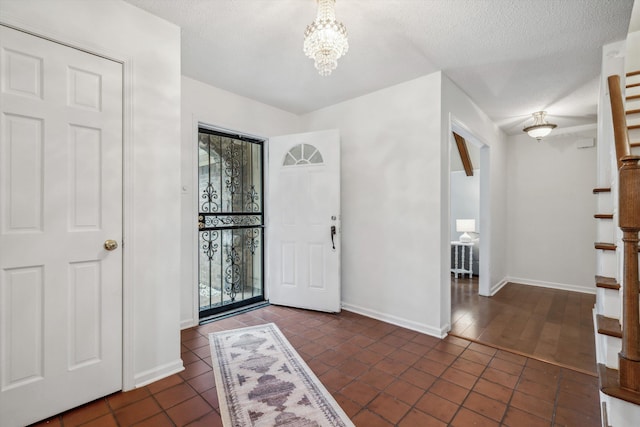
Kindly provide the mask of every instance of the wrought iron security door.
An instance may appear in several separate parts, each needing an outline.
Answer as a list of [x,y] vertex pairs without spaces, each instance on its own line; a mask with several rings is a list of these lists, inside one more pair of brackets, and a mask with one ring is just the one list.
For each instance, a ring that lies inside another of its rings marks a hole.
[[199,128],[199,302],[201,319],[224,311],[264,300],[263,281],[263,141]]

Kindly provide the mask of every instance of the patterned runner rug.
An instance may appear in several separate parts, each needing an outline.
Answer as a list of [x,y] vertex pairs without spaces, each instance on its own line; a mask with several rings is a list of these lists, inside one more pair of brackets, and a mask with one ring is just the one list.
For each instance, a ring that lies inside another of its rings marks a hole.
[[209,334],[213,366],[223,424],[227,427],[262,426],[310,427],[341,426],[347,427],[354,425],[287,340],[274,323]]

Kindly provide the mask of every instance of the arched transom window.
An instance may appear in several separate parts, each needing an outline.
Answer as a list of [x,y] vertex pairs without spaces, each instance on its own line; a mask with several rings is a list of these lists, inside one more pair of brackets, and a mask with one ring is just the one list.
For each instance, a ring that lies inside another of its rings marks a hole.
[[319,150],[314,146],[310,144],[298,144],[290,149],[286,155],[283,162],[283,166],[307,165],[310,164],[323,164],[323,158]]

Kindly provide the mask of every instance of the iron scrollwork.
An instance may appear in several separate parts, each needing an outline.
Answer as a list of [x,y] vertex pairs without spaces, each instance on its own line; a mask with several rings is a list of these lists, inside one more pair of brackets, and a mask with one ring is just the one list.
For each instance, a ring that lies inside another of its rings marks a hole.
[[256,190],[254,185],[251,185],[250,189],[246,192],[246,198],[247,202],[245,207],[247,211],[252,212],[260,212],[260,206],[258,202],[259,198],[259,194]]
[[242,261],[241,258],[241,253],[237,251],[235,244],[237,240],[237,235],[232,237],[233,244],[227,251],[226,261],[228,265],[225,270],[225,293],[227,293],[232,301],[234,301],[237,294],[241,289],[242,278],[240,265]]
[[255,252],[258,247],[260,242],[259,239],[260,233],[260,229],[256,228],[246,229],[245,235],[246,237],[246,248],[250,251],[252,256],[255,255]]
[[211,182],[209,182],[205,188],[201,197],[204,201],[201,206],[201,212],[217,212],[219,208],[218,203],[213,200],[218,199],[218,195],[216,190]]
[[208,228],[230,226],[254,226],[262,224],[262,215],[201,215],[203,219],[204,228]]
[[203,242],[202,247],[203,252],[207,257],[210,263],[213,258],[219,247],[218,243],[213,243],[219,238],[219,232],[215,230],[202,231],[201,236]]
[[232,141],[228,145],[225,151],[224,161],[225,167],[225,173],[228,177],[225,181],[227,189],[231,195],[234,195],[240,185],[239,181],[239,177],[241,169],[241,163],[239,157],[240,151],[234,149],[236,144]]

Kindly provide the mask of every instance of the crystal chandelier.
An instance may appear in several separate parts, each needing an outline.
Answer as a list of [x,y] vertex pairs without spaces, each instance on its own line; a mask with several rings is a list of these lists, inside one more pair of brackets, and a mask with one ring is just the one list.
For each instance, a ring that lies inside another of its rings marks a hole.
[[346,27],[335,19],[335,0],[318,0],[318,9],[317,16],[314,22],[307,26],[304,36],[304,42],[303,49],[305,54],[310,58],[314,59],[316,68],[322,76],[329,76],[333,70],[337,68],[337,60],[347,52],[348,46]]
[[532,114],[533,115],[534,123],[531,125],[524,128],[523,131],[533,138],[535,138],[539,141],[544,137],[548,135],[558,125],[550,123],[545,121],[546,111],[540,111]]

